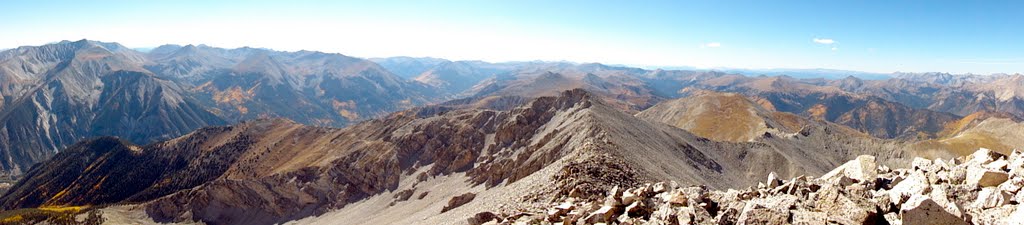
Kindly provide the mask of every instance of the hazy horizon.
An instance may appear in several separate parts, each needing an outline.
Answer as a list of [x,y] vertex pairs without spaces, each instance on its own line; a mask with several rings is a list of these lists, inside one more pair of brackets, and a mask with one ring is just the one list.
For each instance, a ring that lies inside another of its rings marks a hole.
[[643,4],[608,2],[545,2],[541,1],[503,2],[448,1],[444,2],[345,2],[298,1],[287,3],[227,1],[211,3],[184,1],[112,1],[107,4],[66,1],[12,3],[1,19],[20,22],[0,25],[6,33],[0,37],[0,50],[60,41],[85,39],[119,43],[132,48],[150,48],[165,44],[202,44],[225,48],[249,46],[284,51],[313,50],[369,58],[404,56],[497,62],[520,61],[564,61],[640,67],[694,67],[700,69],[732,68],[747,69],[834,69],[876,73],[911,72],[942,72],[958,74],[1024,73],[1024,46],[1014,39],[1024,35],[1024,31],[1015,28],[1013,13],[1024,5],[1017,2],[950,3],[873,1],[850,3],[756,2],[735,1],[697,2],[650,2]]

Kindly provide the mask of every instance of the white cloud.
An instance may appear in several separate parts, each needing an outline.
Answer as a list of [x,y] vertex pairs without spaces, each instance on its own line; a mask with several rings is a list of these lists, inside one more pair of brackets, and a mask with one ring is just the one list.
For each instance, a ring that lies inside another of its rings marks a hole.
[[712,43],[708,43],[704,45],[703,46],[703,47],[714,48],[721,47],[721,44],[718,42],[710,42]]
[[832,44],[837,43],[832,39],[819,38],[815,38],[814,37],[813,42],[821,44]]

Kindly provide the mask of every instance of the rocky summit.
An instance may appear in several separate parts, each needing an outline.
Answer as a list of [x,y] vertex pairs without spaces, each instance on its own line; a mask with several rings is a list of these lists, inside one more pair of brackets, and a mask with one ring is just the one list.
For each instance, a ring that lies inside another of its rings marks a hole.
[[873,156],[864,155],[848,162],[820,177],[800,176],[789,178],[780,177],[773,173],[764,181],[745,189],[712,190],[704,186],[683,187],[676,183],[650,183],[629,187],[613,187],[599,200],[587,200],[566,196],[542,209],[500,212],[481,212],[467,219],[468,224],[757,224],[1009,224],[1024,224],[1024,164],[1024,154],[1017,150],[1006,156],[983,148],[967,156],[948,160],[915,158],[910,169],[894,169],[878,164]]

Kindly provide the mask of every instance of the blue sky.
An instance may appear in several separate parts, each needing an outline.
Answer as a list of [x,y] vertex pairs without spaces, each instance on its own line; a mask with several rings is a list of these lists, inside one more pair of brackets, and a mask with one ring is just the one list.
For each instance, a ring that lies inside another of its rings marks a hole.
[[83,38],[121,43],[130,47],[154,47],[161,44],[205,44],[221,47],[262,47],[280,50],[317,50],[361,57],[410,56],[429,56],[460,60],[476,59],[489,61],[560,60],[641,66],[679,66],[749,68],[823,68],[883,72],[1023,73],[1024,67],[1024,4],[1020,1],[579,1],[153,1],[43,1],[9,1],[0,3],[0,49]]

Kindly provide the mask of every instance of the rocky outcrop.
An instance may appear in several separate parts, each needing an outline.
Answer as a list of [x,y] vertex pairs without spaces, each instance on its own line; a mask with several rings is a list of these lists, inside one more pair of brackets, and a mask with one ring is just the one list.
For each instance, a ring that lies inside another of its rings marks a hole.
[[[885,166],[876,166],[873,156],[863,156],[849,162],[820,178],[801,176],[785,179],[769,178],[768,183],[741,190],[730,189],[722,191],[709,190],[705,187],[679,187],[674,183],[650,183],[626,189],[619,187],[612,188],[603,199],[592,201],[566,196],[552,204],[552,208],[535,212],[501,212],[493,221],[508,224],[523,222],[533,224],[787,224],[1019,224],[1024,213],[1024,193],[1021,189],[1024,182],[1024,155],[1017,151],[1008,156],[982,149],[969,156],[950,160],[916,158],[913,168],[892,170]],[[525,213],[531,216],[508,219],[500,216]],[[983,178],[974,179],[964,174],[978,174]],[[1000,175],[983,175],[988,173],[995,173]]]
[[446,205],[443,209],[442,207],[441,213],[443,213],[455,208],[466,204],[473,200],[476,196],[476,194],[472,193],[468,193],[460,195],[459,195],[452,198],[448,201],[448,205]]

